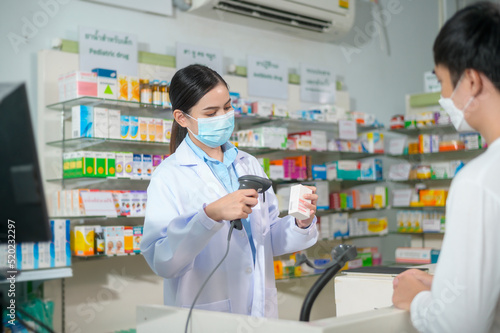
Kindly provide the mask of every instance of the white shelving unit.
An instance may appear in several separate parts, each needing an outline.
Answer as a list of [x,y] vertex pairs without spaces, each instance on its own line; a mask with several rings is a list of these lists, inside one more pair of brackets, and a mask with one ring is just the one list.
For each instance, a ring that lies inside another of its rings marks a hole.
[[[22,282],[42,280],[48,280],[57,279],[68,278],[73,276],[73,271],[71,267],[60,267],[62,268],[39,269],[26,271],[22,271],[16,276],[15,281],[17,283]],[[5,284],[10,283],[9,281],[3,279],[0,283]]]

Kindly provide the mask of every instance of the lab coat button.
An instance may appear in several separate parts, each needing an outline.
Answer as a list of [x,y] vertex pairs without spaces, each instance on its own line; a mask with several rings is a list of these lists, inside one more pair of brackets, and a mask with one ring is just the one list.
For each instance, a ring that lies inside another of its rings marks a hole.
[[252,271],[251,267],[247,267],[246,269],[246,273],[251,274],[252,272]]

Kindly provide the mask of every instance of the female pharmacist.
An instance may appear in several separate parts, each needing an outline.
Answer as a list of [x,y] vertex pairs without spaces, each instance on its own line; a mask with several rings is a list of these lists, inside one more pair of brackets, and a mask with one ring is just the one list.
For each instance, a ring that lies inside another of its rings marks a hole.
[[473,128],[482,134],[489,146],[486,152],[466,165],[453,180],[447,201],[446,216],[447,220],[446,233],[434,277],[416,270],[409,270],[395,278],[393,300],[396,307],[410,310],[413,324],[420,332],[500,332],[500,132],[500,5],[491,3],[477,3],[458,12],[445,24],[436,39],[434,47],[435,72],[442,85],[442,97],[440,103],[450,116],[453,124],[459,131]]
[[175,120],[173,124],[170,146],[171,155],[155,171],[148,189],[148,201],[141,250],[153,271],[164,278],[164,301],[166,305],[190,307],[200,287],[225,254],[230,220],[243,219],[243,230],[234,230],[228,256],[210,279],[197,300],[195,308],[256,316],[277,317],[277,297],[274,275],[273,257],[305,249],[316,243],[318,234],[315,224],[317,195],[313,193],[305,198],[310,200],[311,218],[297,222],[291,215],[280,219],[276,196],[271,188],[265,194],[265,199],[253,189],[239,190],[238,177],[245,175],[266,176],[258,161],[250,155],[239,150],[228,141],[234,129],[234,112],[232,108],[227,85],[219,74],[205,66],[192,65],[178,71],[173,77],[170,88],[170,96]]

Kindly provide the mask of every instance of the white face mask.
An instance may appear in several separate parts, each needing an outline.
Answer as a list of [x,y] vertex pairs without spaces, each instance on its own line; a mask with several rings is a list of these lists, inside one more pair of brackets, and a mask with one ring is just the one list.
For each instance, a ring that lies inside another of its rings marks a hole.
[[464,113],[467,108],[475,97],[471,97],[462,110],[458,109],[455,105],[452,99],[454,95],[462,80],[463,76],[462,76],[454,90],[450,98],[445,98],[441,96],[439,103],[444,110],[446,111],[450,118],[452,123],[458,132],[476,132],[467,122],[464,117]]

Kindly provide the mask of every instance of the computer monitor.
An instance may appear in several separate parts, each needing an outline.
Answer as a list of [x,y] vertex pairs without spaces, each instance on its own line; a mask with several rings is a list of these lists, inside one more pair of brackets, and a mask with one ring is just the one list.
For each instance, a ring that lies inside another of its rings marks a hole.
[[[50,241],[51,235],[49,220],[36,148],[25,84],[17,83],[0,83],[0,243],[5,243],[15,235],[15,243],[24,242]],[[9,231],[9,224],[13,225],[14,233]]]

